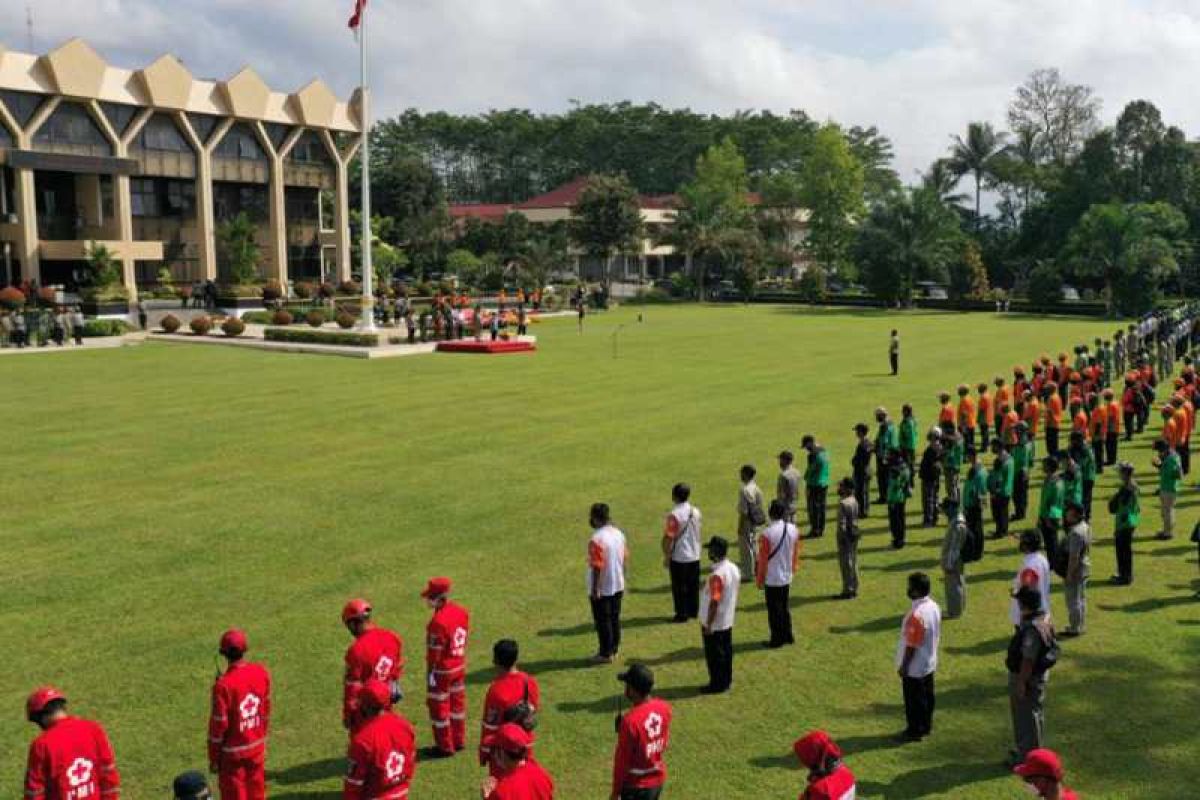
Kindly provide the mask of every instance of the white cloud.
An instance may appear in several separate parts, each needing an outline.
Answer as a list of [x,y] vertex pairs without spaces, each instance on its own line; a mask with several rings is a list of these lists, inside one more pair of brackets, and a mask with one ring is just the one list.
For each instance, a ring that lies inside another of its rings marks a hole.
[[[1002,125],[1011,90],[1034,68],[1058,65],[1068,79],[1092,85],[1103,98],[1109,120],[1130,100],[1143,97],[1157,103],[1168,121],[1192,130],[1200,129],[1200,108],[1192,101],[1194,76],[1200,69],[1200,10],[1192,0],[850,0],[837,4],[816,0],[426,0],[370,0],[375,111],[390,115],[410,106],[464,112],[516,106],[559,111],[571,101],[650,100],[720,113],[744,108],[803,109],[815,118],[878,126],[896,142],[897,168],[907,180],[945,150],[951,136],[976,118]],[[222,77],[249,62],[280,90],[295,89],[319,74],[345,97],[357,81],[356,49],[345,24],[352,0],[61,0],[37,6],[35,24],[40,49],[81,34],[114,62],[136,67],[167,49],[180,54],[197,75]],[[24,2],[0,0],[0,42],[24,48]]]

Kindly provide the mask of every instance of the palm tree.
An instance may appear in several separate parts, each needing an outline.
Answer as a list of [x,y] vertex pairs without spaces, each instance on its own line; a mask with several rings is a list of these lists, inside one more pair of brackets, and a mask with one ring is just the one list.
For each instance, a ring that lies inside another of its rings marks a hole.
[[968,126],[966,139],[956,135],[951,149],[948,166],[953,173],[960,178],[968,174],[973,175],[975,182],[975,225],[977,229],[980,223],[981,211],[981,190],[984,179],[992,174],[992,167],[998,156],[1005,152],[1006,133],[995,131],[990,123],[982,122],[971,122]]
[[922,187],[933,191],[943,203],[949,206],[959,206],[967,200],[967,195],[954,192],[960,177],[950,168],[949,159],[942,158],[934,161],[921,177]]

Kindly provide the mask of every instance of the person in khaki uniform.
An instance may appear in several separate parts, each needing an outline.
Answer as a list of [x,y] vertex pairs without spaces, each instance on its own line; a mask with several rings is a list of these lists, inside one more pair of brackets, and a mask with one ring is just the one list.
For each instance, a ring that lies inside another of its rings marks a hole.
[[943,542],[941,561],[944,578],[946,603],[944,619],[953,619],[960,618],[965,608],[966,598],[964,550],[969,543],[970,533],[958,499],[954,497],[948,497],[943,500],[941,507],[949,522]]
[[776,499],[784,506],[785,518],[789,523],[794,523],[798,505],[799,488],[802,474],[794,467],[794,454],[788,450],[784,450],[779,454],[778,459],[780,474],[777,480]]
[[861,534],[859,528],[859,506],[855,495],[853,478],[843,478],[840,482],[838,488],[839,501],[837,523],[837,550],[842,579],[842,592],[834,599],[852,599],[857,596],[858,588],[857,550]]
[[1067,531],[1065,542],[1068,554],[1067,570],[1064,579],[1064,585],[1068,610],[1069,626],[1061,632],[1063,636],[1078,636],[1084,633],[1086,610],[1086,588],[1090,573],[1091,563],[1090,552],[1092,537],[1092,532],[1085,516],[1085,510],[1082,505],[1074,502],[1067,502],[1064,512],[1064,520]]
[[741,582],[753,581],[757,554],[757,532],[766,522],[765,497],[755,481],[756,469],[753,465],[747,464],[742,466],[740,473],[741,484],[737,506],[738,520],[738,539],[741,567]]

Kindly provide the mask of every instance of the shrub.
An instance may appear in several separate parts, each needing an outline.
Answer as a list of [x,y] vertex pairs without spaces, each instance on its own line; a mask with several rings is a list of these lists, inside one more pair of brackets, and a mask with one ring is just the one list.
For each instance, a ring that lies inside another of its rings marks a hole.
[[0,307],[12,311],[21,309],[26,303],[26,298],[23,292],[15,287],[6,287],[0,291]]
[[361,294],[361,284],[352,280],[339,282],[336,292],[343,295],[354,295]]
[[173,334],[177,332],[181,326],[181,322],[175,315],[167,314],[161,321],[161,326],[164,332],[169,334]]
[[1050,261],[1042,261],[1034,268],[1030,276],[1027,292],[1029,301],[1035,306],[1041,308],[1054,308],[1061,304],[1063,297],[1063,281],[1061,273],[1056,264]]
[[273,324],[274,312],[268,311],[246,311],[241,316],[241,320],[248,324],[261,324],[259,325]]
[[665,290],[658,288],[643,288],[638,290],[635,296],[629,302],[634,305],[648,305],[667,304],[673,302],[674,298]]
[[263,301],[268,303],[276,301],[282,298],[284,293],[283,288],[278,281],[270,281],[262,287],[261,293]]
[[312,298],[317,290],[317,288],[312,282],[299,282],[294,285],[293,292],[297,298],[306,300]]
[[336,292],[335,287],[330,283],[324,282],[319,285],[318,292],[320,297],[326,299],[332,298]]
[[419,282],[416,287],[416,297],[431,297],[433,294],[433,286],[428,282]]
[[373,347],[379,345],[379,339],[378,335],[335,331],[312,330],[277,328],[268,328],[264,334],[264,338],[269,341],[291,342],[348,346],[365,347]]
[[274,312],[271,316],[270,321],[272,324],[285,326],[293,323],[294,319],[293,315],[288,310],[281,309]]
[[201,336],[205,335],[212,329],[212,320],[206,315],[201,314],[191,319],[189,326],[194,335]]
[[827,296],[827,288],[824,269],[814,266],[810,266],[802,274],[796,283],[797,292],[802,301],[808,303],[818,303],[824,301]]
[[336,322],[339,327],[345,330],[351,329],[355,325],[356,319],[354,316],[345,311],[340,311],[336,317]]
[[320,328],[326,321],[326,317],[324,313],[315,309],[308,312],[305,317],[306,322],[313,328]]
[[240,336],[245,330],[246,326],[243,321],[235,317],[228,317],[221,326],[221,329],[225,335],[232,338]]
[[106,319],[86,321],[80,334],[85,338],[110,337],[123,335],[130,330],[129,325],[122,320]]

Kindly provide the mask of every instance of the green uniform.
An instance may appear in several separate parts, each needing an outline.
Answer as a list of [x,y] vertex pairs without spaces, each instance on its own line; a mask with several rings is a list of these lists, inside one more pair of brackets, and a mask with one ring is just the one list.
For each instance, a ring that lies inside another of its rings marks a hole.
[[1068,453],[1072,459],[1076,464],[1080,478],[1084,482],[1094,482],[1097,474],[1097,468],[1093,452],[1086,444],[1077,451],[1072,450]]
[[905,504],[908,498],[911,481],[910,473],[906,465],[902,465],[899,469],[891,474],[888,483],[888,489],[887,500],[889,504]]
[[996,460],[993,469],[987,478],[987,489],[994,496],[1007,498],[1012,496],[1014,484],[1014,460],[1010,457]]
[[1115,529],[1120,530],[1135,530],[1140,523],[1140,508],[1139,489],[1136,483],[1126,487],[1129,491],[1119,491],[1110,502],[1110,511],[1114,514]]
[[1042,486],[1039,505],[1039,519],[1061,520],[1063,516],[1063,509],[1066,497],[1063,481],[1056,476],[1046,478]]
[[1032,445],[1028,440],[1015,445],[1012,449],[1011,454],[1014,474],[1018,474],[1029,470],[1032,462]]
[[963,492],[963,504],[964,508],[982,507],[984,497],[988,491],[989,477],[988,470],[979,464],[973,475],[969,470]]
[[918,431],[918,427],[915,418],[911,417],[904,417],[900,423],[899,438],[900,449],[915,452],[917,448],[919,436]]
[[946,448],[944,459],[945,469],[957,475],[961,470],[964,458],[964,446],[961,439],[957,439],[952,447]]
[[1073,501],[1082,506],[1083,504],[1083,482],[1080,474],[1077,470],[1073,477],[1069,476],[1064,476],[1062,482],[1064,498],[1063,503]]
[[890,419],[882,424],[882,429],[878,433],[875,441],[877,457],[885,459],[890,453],[899,449],[899,440],[896,426]]
[[1177,452],[1171,451],[1163,461],[1159,471],[1159,493],[1165,493],[1178,494],[1182,480],[1181,460]]
[[829,486],[830,464],[828,452],[822,447],[817,447],[808,462],[804,477],[806,486],[810,488],[824,488]]

